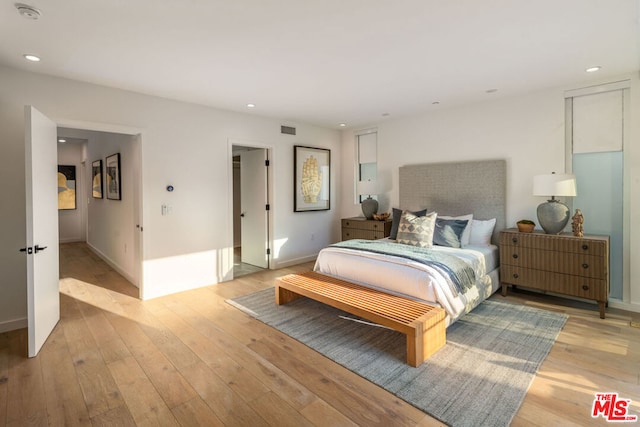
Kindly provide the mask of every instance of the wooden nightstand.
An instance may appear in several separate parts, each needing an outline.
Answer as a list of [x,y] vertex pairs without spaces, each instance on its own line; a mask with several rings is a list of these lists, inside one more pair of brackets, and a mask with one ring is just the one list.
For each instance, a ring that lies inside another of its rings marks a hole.
[[516,285],[564,295],[568,295],[597,301],[601,318],[605,319],[605,307],[608,301],[609,287],[609,236],[587,235],[581,238],[569,234],[551,235],[540,232],[522,233],[513,228],[500,232],[500,278],[502,285],[502,294],[506,297],[508,285]]
[[342,240],[357,239],[363,239],[372,240],[384,238],[390,235],[392,220],[390,219],[384,221],[372,220],[368,220],[363,217],[355,217],[342,219]]

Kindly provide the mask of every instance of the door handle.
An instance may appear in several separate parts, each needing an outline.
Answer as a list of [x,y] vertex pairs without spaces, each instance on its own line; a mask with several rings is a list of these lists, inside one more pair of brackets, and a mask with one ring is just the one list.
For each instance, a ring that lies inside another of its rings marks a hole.
[[240,216],[241,217],[245,217],[245,213],[241,213]]
[[38,246],[40,245],[35,245],[34,250],[34,251],[36,254],[40,251],[42,251],[48,248],[46,246],[42,247]]
[[24,247],[26,248],[22,248],[18,251],[22,252],[26,252],[28,254],[32,254],[33,252],[33,248],[31,247]]

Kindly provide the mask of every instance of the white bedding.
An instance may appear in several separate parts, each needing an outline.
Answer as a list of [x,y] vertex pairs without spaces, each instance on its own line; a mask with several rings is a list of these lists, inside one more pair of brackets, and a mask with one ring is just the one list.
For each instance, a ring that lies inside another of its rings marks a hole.
[[437,268],[403,258],[357,250],[334,247],[327,247],[320,252],[314,267],[315,271],[344,279],[356,283],[441,306],[447,313],[447,326],[472,309],[498,289],[499,285],[497,272],[498,256],[498,247],[494,245],[486,247],[468,247],[460,249],[438,246],[434,246],[434,250],[454,254],[465,261],[475,272],[476,282],[474,287],[456,296],[452,291],[451,280],[446,273]]

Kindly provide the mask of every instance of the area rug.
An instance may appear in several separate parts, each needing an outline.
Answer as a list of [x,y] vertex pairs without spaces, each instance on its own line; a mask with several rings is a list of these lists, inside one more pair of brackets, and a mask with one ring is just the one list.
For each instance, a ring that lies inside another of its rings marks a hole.
[[404,335],[386,328],[356,319],[351,315],[304,297],[282,306],[275,305],[273,287],[255,293],[226,301],[244,312],[292,337],[450,426],[507,426],[516,414],[539,367],[546,357],[567,319],[566,315],[496,300],[487,300],[447,329],[447,344],[418,368],[406,365],[406,343]]

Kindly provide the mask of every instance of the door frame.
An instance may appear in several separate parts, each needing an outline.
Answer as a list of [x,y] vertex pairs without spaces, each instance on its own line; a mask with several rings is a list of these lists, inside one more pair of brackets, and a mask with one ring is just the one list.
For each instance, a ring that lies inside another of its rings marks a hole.
[[266,149],[270,165],[267,169],[267,192],[270,209],[267,213],[267,234],[266,239],[272,252],[268,255],[268,269],[273,269],[274,248],[274,216],[275,206],[274,202],[275,198],[274,185],[274,175],[273,158],[274,146],[264,143],[251,140],[247,140],[228,138],[227,171],[228,180],[227,221],[227,242],[231,252],[230,257],[229,273],[222,280],[233,280],[233,249],[234,245],[233,230],[234,223],[233,212],[233,146],[239,146],[255,148]]
[[[134,173],[134,197],[138,196],[134,202],[134,222],[141,227],[131,231],[134,233],[134,258],[134,285],[138,287],[139,291],[139,299],[144,299],[144,279],[143,275],[144,251],[143,216],[143,191],[144,191],[142,178],[143,174],[143,149],[144,131],[140,128],[107,123],[91,122],[75,120],[63,118],[52,118],[58,127],[82,130],[122,134],[135,136],[137,147],[133,150],[137,153],[139,160],[136,173]],[[86,227],[89,227],[88,217],[84,219]],[[91,165],[89,159],[85,159],[88,165]],[[89,211],[85,209],[85,217]],[[89,230],[85,230],[87,237]],[[87,193],[82,195],[87,198]],[[87,203],[84,199],[81,203]]]

